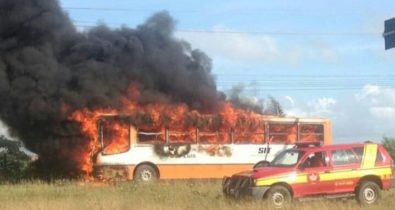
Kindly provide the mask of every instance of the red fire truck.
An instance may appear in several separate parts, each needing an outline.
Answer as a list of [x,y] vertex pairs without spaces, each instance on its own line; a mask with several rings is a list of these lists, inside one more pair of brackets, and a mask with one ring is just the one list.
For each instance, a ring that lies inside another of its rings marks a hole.
[[225,177],[223,183],[224,196],[238,198],[250,196],[260,199],[266,198],[269,202],[276,207],[281,207],[290,203],[293,198],[300,198],[310,196],[322,196],[332,197],[355,196],[360,203],[365,205],[375,203],[380,197],[380,191],[388,189],[395,184],[392,175],[392,167],[393,161],[391,157],[383,146],[379,144],[368,143],[362,144],[347,144],[316,146],[304,145],[299,145],[294,148],[285,150],[281,152],[270,162],[269,166],[261,167],[251,170],[238,173],[230,177]]

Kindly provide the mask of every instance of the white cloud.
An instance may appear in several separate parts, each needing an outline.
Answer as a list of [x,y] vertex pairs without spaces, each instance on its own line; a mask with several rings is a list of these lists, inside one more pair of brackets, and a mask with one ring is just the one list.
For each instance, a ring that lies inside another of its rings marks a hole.
[[390,107],[386,106],[388,107],[371,107],[370,110],[369,109],[371,115],[377,118],[385,118],[394,119],[395,117],[395,109],[394,107]]
[[311,101],[307,103],[308,107],[313,108],[311,109],[315,115],[320,114],[328,114],[332,113],[332,108],[335,104],[336,106],[336,100],[333,98],[324,97]]
[[321,97],[301,104],[294,98],[294,103],[290,103],[286,97],[281,101],[287,114],[292,116],[313,117],[325,117],[331,119],[333,123],[334,141],[338,143],[345,141],[349,142],[371,140],[380,141],[383,136],[395,136],[395,88],[390,88],[372,85],[367,85],[355,94],[351,93],[347,96],[334,98],[330,97]]
[[234,33],[228,28],[218,26],[213,28],[213,33],[197,32],[192,33],[179,31],[176,35],[180,38],[192,43],[193,47],[201,49],[212,56],[222,56],[230,59],[245,60],[257,60],[270,61],[279,57],[280,53],[277,45],[274,39],[269,36],[258,36],[242,33]]
[[283,54],[286,55],[286,56],[288,60],[291,64],[300,64],[303,59],[305,55],[304,49],[300,47],[294,47],[296,48],[292,48],[286,53]]
[[284,100],[280,99],[280,103],[284,106],[286,113],[290,116],[311,117],[317,117],[331,114],[333,111],[333,109],[337,102],[334,98],[327,97],[323,97],[312,100],[303,105],[298,105],[292,97],[288,96],[284,96]]
[[363,89],[361,94],[356,94],[355,98],[360,102],[366,104],[369,108],[369,112],[373,117],[378,118],[395,118],[395,88],[385,88],[375,85],[366,85]]
[[362,100],[369,97],[369,96],[376,95],[380,93],[380,87],[376,85],[372,85],[368,84],[369,85],[365,85],[360,93],[355,94],[356,99],[358,100]]
[[321,58],[327,62],[329,63],[333,63],[337,61],[338,59],[337,53],[332,49],[327,47],[326,48],[322,48],[320,52]]
[[295,103],[294,99],[290,96],[285,96],[285,97],[291,104],[293,107],[295,104]]
[[337,50],[333,46],[323,42],[315,42],[317,43],[312,43],[312,45],[308,47],[309,52],[309,56],[312,58],[317,58],[327,63],[334,63],[338,62],[339,58]]
[[338,59],[337,51],[334,48],[327,44],[321,43],[301,43],[290,46],[285,43],[282,43],[286,48],[277,43],[277,39],[269,35],[244,33],[222,26],[217,26],[208,32],[190,31],[177,31],[176,36],[191,43],[193,47],[200,49],[207,53],[210,57],[217,58],[215,59],[221,58],[229,60],[234,60],[246,62],[252,61],[263,62],[279,62],[294,65],[300,64],[307,59],[318,60],[328,63],[335,63]]

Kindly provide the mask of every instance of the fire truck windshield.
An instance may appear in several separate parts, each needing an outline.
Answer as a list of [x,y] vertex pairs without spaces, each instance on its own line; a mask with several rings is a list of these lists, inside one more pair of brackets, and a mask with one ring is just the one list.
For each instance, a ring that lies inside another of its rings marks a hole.
[[305,152],[300,150],[294,149],[290,149],[279,153],[273,160],[270,165],[270,166],[275,167],[291,167],[296,165]]

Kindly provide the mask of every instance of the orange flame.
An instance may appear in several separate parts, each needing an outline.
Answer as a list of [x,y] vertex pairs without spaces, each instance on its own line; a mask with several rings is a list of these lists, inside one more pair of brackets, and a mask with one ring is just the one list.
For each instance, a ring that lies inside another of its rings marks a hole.
[[[98,121],[104,115],[124,115],[129,117],[134,125],[142,131],[154,131],[158,133],[155,137],[156,141],[164,143],[166,138],[165,130],[169,128],[168,138],[171,143],[193,143],[198,137],[200,143],[231,143],[232,135],[235,143],[242,143],[246,142],[259,143],[264,143],[264,137],[265,127],[262,115],[246,110],[235,108],[231,103],[225,102],[219,103],[218,112],[210,115],[202,114],[196,110],[190,110],[186,104],[153,103],[145,105],[138,104],[136,102],[140,95],[139,89],[135,86],[131,86],[128,91],[125,97],[121,98],[123,108],[119,110],[109,108],[93,110],[86,109],[78,110],[71,115],[70,119],[79,122],[81,126],[82,133],[89,138],[89,148],[80,155],[81,170],[89,174],[92,172],[93,166],[91,156],[99,151],[100,145],[98,134]],[[104,130],[112,131],[101,133],[109,140],[102,143],[107,145],[103,153],[110,153],[127,150],[129,130],[127,124],[123,124],[118,121],[108,121],[102,125],[109,128]],[[289,143],[295,141],[297,133],[296,125],[291,125],[287,126],[272,126],[270,132],[283,134]],[[314,128],[305,127],[303,131],[305,136],[301,136],[307,141],[312,141],[317,138],[308,134],[314,132]],[[270,137],[274,142],[280,140],[281,135]],[[199,130],[198,134],[196,131],[197,127]]]

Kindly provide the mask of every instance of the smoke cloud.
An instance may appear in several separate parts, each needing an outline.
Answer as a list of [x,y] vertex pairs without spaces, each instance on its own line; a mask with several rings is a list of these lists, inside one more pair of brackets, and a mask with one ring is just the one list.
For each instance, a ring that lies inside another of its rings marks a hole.
[[27,148],[42,155],[50,151],[44,146],[52,140],[62,148],[65,140],[69,146],[83,145],[79,126],[68,120],[69,115],[74,111],[84,107],[92,109],[103,107],[120,107],[119,97],[125,95],[130,84],[138,84],[142,90],[141,97],[137,99],[141,104],[154,102],[159,100],[186,103],[190,108],[205,112],[215,111],[218,102],[225,99],[224,94],[218,91],[211,70],[211,59],[204,53],[191,47],[189,43],[174,38],[175,22],[166,11],[157,13],[135,28],[124,27],[113,30],[103,24],[83,32],[78,32],[66,14],[55,0],[0,0],[0,118],[9,126],[11,135],[24,141]]

